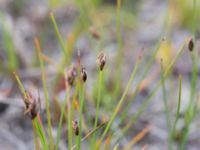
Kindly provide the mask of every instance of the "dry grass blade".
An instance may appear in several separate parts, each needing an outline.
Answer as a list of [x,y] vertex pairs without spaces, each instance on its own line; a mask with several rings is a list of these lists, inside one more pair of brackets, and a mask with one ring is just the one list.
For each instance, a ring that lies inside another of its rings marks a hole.
[[143,136],[146,136],[150,131],[153,127],[152,125],[149,125],[146,127],[134,137],[132,139],[123,149],[123,150],[127,150],[132,149],[130,148],[145,137]]

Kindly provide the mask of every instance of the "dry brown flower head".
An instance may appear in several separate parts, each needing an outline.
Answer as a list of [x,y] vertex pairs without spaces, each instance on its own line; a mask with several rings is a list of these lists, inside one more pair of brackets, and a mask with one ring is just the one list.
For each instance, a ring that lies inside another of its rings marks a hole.
[[25,108],[24,114],[26,114],[33,120],[37,115],[40,111],[41,107],[40,96],[36,99],[36,98],[32,96],[32,95],[29,91],[25,91],[26,95],[24,98]]
[[99,53],[97,57],[97,62],[101,71],[102,71],[106,63],[106,56],[104,52],[103,51]]
[[79,132],[78,121],[74,120],[76,121],[72,121],[72,127],[74,131],[76,136],[80,135],[79,134]]

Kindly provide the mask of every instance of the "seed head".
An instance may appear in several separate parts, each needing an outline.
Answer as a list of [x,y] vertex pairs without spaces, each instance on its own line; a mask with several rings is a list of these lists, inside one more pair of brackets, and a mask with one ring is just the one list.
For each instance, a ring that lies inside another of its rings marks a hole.
[[80,135],[79,134],[79,132],[78,121],[72,121],[72,127],[74,131],[76,136]]
[[33,120],[37,115],[40,111],[41,106],[40,97],[37,98],[37,99],[33,97],[31,93],[27,91],[24,92],[26,92],[26,96],[24,97],[25,109],[24,114],[26,114]]
[[78,73],[77,67],[73,64],[69,67],[69,68],[67,72],[66,78],[67,82],[68,85],[72,86],[76,77],[77,77]]
[[93,38],[96,38],[94,39],[99,40],[101,38],[100,33],[94,28],[96,27],[91,26],[89,29],[90,32]]
[[192,51],[194,47],[194,43],[192,37],[189,41],[188,46],[189,51]]
[[104,52],[100,52],[97,57],[97,62],[99,65],[100,70],[102,71],[106,63],[106,56]]
[[87,78],[87,73],[85,68],[83,66],[81,69],[81,78],[83,82],[86,82]]

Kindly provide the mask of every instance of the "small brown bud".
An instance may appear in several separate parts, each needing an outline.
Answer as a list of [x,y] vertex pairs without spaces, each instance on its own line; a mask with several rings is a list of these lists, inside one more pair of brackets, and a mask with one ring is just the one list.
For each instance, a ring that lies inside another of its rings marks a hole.
[[72,121],[72,127],[74,131],[76,136],[80,135],[79,134],[79,132],[78,121]]
[[104,52],[100,52],[97,57],[97,62],[99,65],[100,70],[102,71],[106,63],[106,56]]
[[92,37],[98,40],[100,39],[100,35],[98,31],[92,26],[89,28],[90,34],[91,32]]
[[192,51],[194,47],[194,43],[192,37],[189,41],[188,46],[189,51]]
[[83,66],[81,69],[81,78],[84,83],[87,79],[87,73],[85,68]]
[[69,67],[69,68],[67,72],[66,78],[68,85],[72,86],[76,77],[77,77],[78,73],[77,67],[73,64]]
[[24,114],[28,114],[32,120],[35,118],[40,111],[41,104],[40,101],[40,97],[38,97],[37,101],[36,98],[34,98],[30,92],[26,91],[24,92],[26,92],[26,96],[24,97],[25,109]]

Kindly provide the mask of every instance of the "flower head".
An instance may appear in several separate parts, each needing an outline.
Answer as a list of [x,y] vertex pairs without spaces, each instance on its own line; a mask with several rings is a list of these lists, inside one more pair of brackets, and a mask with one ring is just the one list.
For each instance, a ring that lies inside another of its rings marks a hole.
[[24,97],[25,109],[24,114],[26,114],[33,120],[37,115],[40,111],[41,106],[40,97],[37,98],[37,99],[34,97],[32,95],[29,91],[24,91],[26,92],[26,96]]
[[97,62],[99,65],[100,70],[102,71],[106,63],[106,56],[104,52],[100,52],[97,57]]

